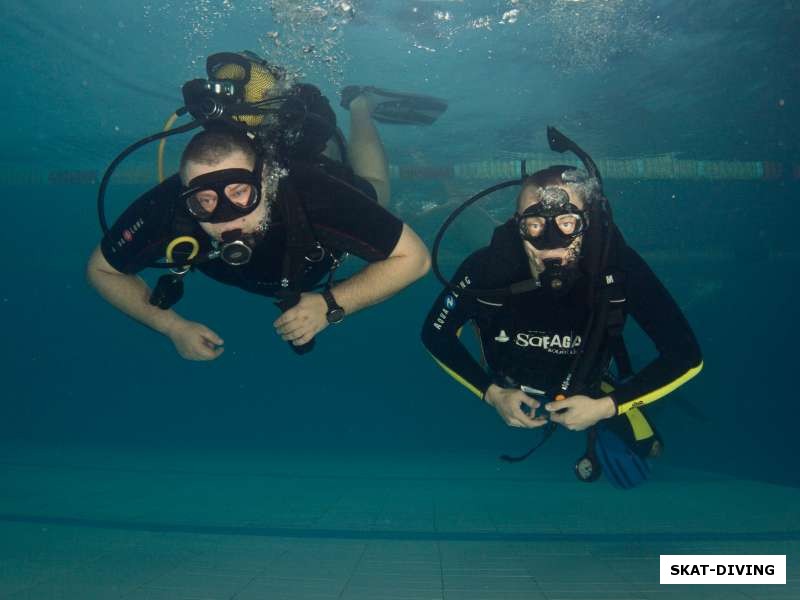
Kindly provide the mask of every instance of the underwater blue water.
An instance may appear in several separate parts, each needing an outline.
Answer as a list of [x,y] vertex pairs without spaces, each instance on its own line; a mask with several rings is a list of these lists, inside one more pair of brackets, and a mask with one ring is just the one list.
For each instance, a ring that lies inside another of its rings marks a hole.
[[[7,341],[2,427],[5,439],[167,443],[183,440],[208,443],[321,448],[468,450],[495,453],[528,445],[531,433],[508,429],[472,396],[438,370],[416,339],[421,321],[438,288],[431,276],[383,304],[349,319],[346,327],[328,329],[312,355],[300,358],[286,350],[270,329],[277,310],[264,298],[246,295],[195,276],[189,279],[181,313],[208,324],[226,339],[226,353],[211,364],[180,360],[166,339],[116,314],[86,287],[82,267],[94,241],[93,186],[74,186],[30,212],[11,216],[5,230],[16,253],[7,253],[1,295]],[[699,377],[651,408],[668,444],[664,462],[795,484],[800,480],[792,449],[797,408],[792,401],[797,320],[793,318],[796,259],[776,254],[782,243],[765,232],[783,230],[800,216],[792,200],[797,187],[758,183],[692,184],[635,184],[610,182],[608,191],[637,197],[617,207],[617,217],[631,244],[640,249],[683,307],[703,347],[706,367]],[[654,355],[648,340],[631,328],[634,365],[642,365]],[[677,210],[672,192],[686,198],[692,210]],[[13,198],[25,197],[32,188],[9,187]],[[31,232],[31,219],[43,224]]]
[[[800,220],[800,63],[796,33],[800,24],[800,2],[607,0],[353,2],[355,18],[338,19],[335,2],[179,1],[107,4],[96,0],[60,4],[4,1],[2,6],[4,128],[0,132],[0,172],[5,196],[0,261],[0,320],[4,334],[1,365],[0,436],[7,444],[95,444],[99,447],[253,449],[291,453],[435,454],[443,452],[490,456],[529,448],[532,434],[511,429],[432,362],[417,339],[421,323],[439,288],[432,274],[388,301],[323,332],[312,355],[297,358],[272,332],[276,311],[270,302],[192,275],[178,311],[213,328],[225,338],[225,354],[212,363],[182,361],[166,339],[122,317],[85,284],[84,264],[100,238],[95,208],[97,176],[117,153],[135,140],[160,130],[166,117],[181,104],[180,84],[203,75],[203,58],[211,52],[250,48],[301,72],[330,97],[345,131],[348,117],[338,106],[338,89],[351,83],[422,92],[448,99],[449,111],[432,127],[380,127],[392,165],[435,167],[547,154],[544,126],[556,124],[597,158],[639,159],[667,154],[686,160],[767,161],[783,167],[774,180],[711,180],[608,178],[607,191],[625,238],[646,258],[685,311],[702,347],[706,367],[696,379],[654,405],[651,413],[667,444],[661,464],[788,486],[800,486],[795,437],[800,411],[797,401],[797,224]],[[465,199],[497,179],[394,178],[393,206],[430,244],[448,209],[432,207]],[[447,271],[491,235],[492,221],[474,210],[447,239],[442,260]],[[557,435],[535,460],[568,459],[564,479],[584,444],[582,435]],[[109,214],[114,215],[150,185],[149,181],[113,184]],[[655,352],[641,333],[629,324],[634,365],[645,365]],[[146,169],[155,182],[153,146],[132,157],[127,169]],[[186,136],[168,143],[168,164],[174,165]],[[519,477],[536,477],[536,462],[520,466]],[[502,203],[493,204],[493,217],[502,217]],[[327,16],[309,16],[322,5]]]

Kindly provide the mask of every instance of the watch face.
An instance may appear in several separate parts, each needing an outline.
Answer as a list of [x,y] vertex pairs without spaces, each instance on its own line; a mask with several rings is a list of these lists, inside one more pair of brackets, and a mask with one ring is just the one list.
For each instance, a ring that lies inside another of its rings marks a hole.
[[336,324],[342,322],[345,316],[345,311],[341,308],[335,308],[330,310],[327,314],[327,318],[328,322],[332,324]]

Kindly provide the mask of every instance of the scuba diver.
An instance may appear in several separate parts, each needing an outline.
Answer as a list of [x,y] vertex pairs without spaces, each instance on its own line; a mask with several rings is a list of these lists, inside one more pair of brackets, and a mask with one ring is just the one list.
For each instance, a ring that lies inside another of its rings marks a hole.
[[[288,83],[283,71],[250,52],[212,54],[207,61],[208,79],[193,80],[182,86],[185,104],[168,121],[164,131],[133,144],[114,160],[100,183],[98,213],[104,236],[87,264],[88,280],[101,296],[125,314],[170,338],[181,357],[192,360],[213,360],[223,353],[223,339],[206,325],[186,319],[171,308],[183,295],[185,276],[194,269],[224,284],[276,299],[282,313],[273,324],[277,334],[300,355],[310,351],[320,331],[362,309],[387,299],[429,271],[429,251],[415,233],[387,210],[390,194],[387,161],[373,119],[394,123],[429,124],[448,107],[442,100],[353,85],[343,90],[342,105],[350,111],[351,139],[346,145],[328,101],[314,85]],[[137,198],[109,228],[105,216],[105,195],[113,170],[133,151],[158,139],[160,184]],[[167,137],[203,126],[203,130],[192,138],[182,154],[179,173],[163,179],[163,145]],[[369,263],[346,281],[334,282],[333,272],[349,253]],[[153,290],[136,274],[148,267],[168,269]],[[175,120],[188,112],[195,120],[171,130]]]
[[[649,477],[649,458],[659,455],[664,443],[640,407],[660,399],[696,375],[702,368],[701,352],[691,328],[675,301],[643,259],[626,243],[614,223],[600,173],[589,155],[555,128],[546,130],[550,147],[557,152],[573,151],[581,160],[585,170],[557,164],[527,176],[522,164],[523,178],[498,184],[474,196],[455,211],[441,228],[433,246],[433,270],[445,287],[434,303],[422,327],[422,342],[439,365],[449,374],[493,408],[509,427],[543,428],[541,441],[522,457],[500,457],[510,463],[525,459],[552,435],[558,425],[574,431],[589,430],[586,454],[575,464],[575,473],[583,481],[596,481],[603,472],[615,487],[633,488]],[[519,185],[514,216],[495,229],[491,242],[465,259],[449,282],[437,266],[438,247],[448,226],[470,205],[497,190]],[[656,345],[658,357],[634,374],[621,332],[629,314]],[[480,363],[460,341],[461,329],[470,321],[476,326],[482,354]]]

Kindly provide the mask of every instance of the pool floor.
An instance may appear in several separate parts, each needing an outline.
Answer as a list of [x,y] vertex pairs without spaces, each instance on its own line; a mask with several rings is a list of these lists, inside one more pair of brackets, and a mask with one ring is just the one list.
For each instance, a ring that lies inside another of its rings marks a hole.
[[[267,450],[171,449],[8,445],[0,447],[0,599],[199,599],[493,600],[797,599],[800,595],[800,489],[660,466],[653,480],[637,490],[618,491],[602,480],[587,486],[550,460],[507,466],[488,456],[327,452],[296,454]],[[659,554],[787,554],[787,586],[660,586]]]

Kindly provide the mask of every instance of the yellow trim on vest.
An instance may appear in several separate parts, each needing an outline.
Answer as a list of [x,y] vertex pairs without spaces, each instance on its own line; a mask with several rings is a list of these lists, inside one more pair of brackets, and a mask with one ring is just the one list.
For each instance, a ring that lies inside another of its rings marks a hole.
[[[432,353],[428,352],[438,365],[448,374],[482,400],[484,395],[479,389],[475,387],[457,373],[438,360]],[[456,331],[456,336],[460,338],[463,330],[463,326]]]
[[628,419],[636,441],[639,441],[650,438],[654,436],[654,432],[652,428],[642,412],[637,408],[633,408],[625,413],[625,417]]
[[702,369],[705,363],[701,362],[698,366],[686,372],[685,374],[666,385],[640,397],[630,401],[622,405],[618,405],[618,414],[622,415],[633,409],[653,402],[670,393],[697,375]]
[[448,367],[443,363],[437,359],[434,355],[429,352],[431,356],[440,367],[448,374],[465,387],[470,391],[476,395],[483,401],[483,393],[477,388],[471,384],[457,373]]
[[[636,441],[639,441],[653,437],[655,433],[642,411],[635,407],[628,410],[625,414],[628,420]],[[600,387],[602,392],[609,394],[614,391],[615,387],[606,381],[602,381]]]

